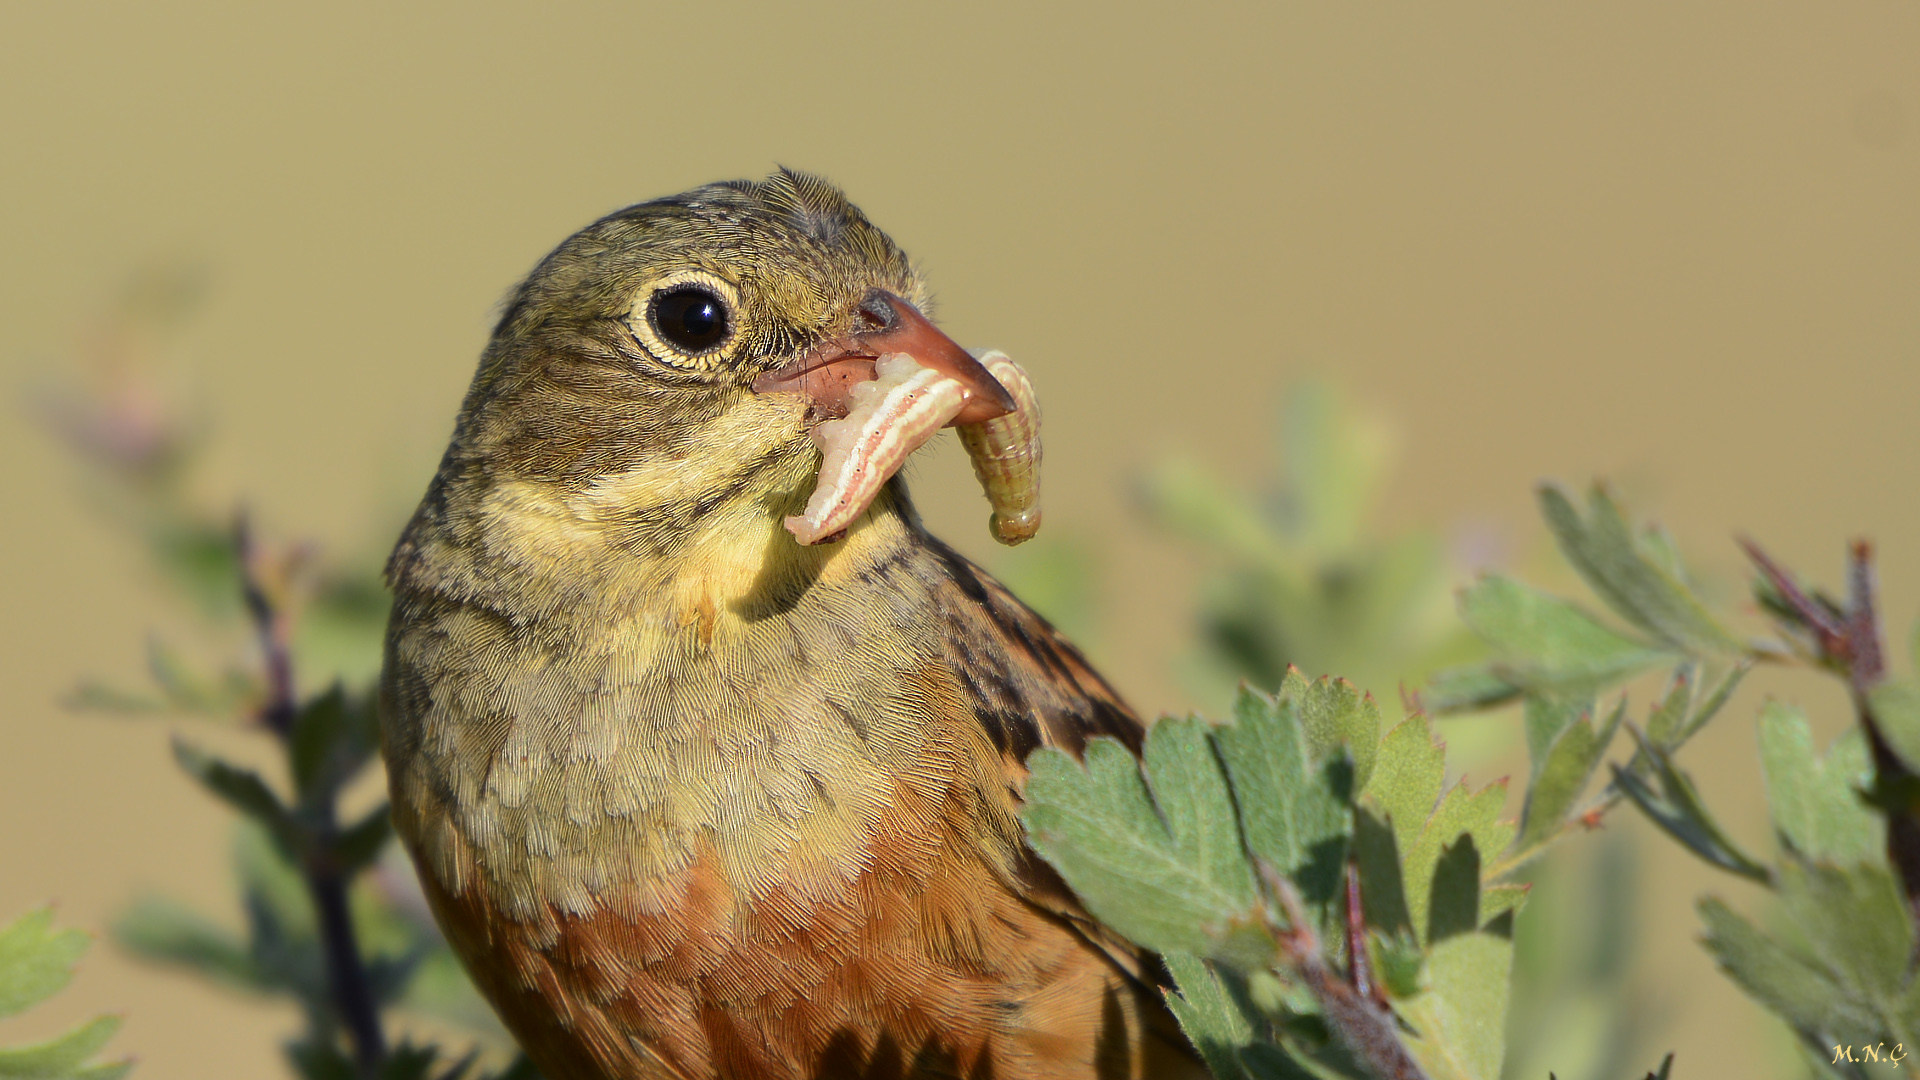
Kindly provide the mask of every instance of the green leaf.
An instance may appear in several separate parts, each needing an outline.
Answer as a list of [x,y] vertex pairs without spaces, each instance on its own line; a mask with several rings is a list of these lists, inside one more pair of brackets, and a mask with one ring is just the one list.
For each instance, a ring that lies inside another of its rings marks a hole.
[[[1495,821],[1505,799],[1505,783],[1495,783],[1473,793],[1460,783],[1440,798],[1445,769],[1443,747],[1434,740],[1426,716],[1415,714],[1387,734],[1378,753],[1373,779],[1364,795],[1366,802],[1380,809],[1391,824],[1392,850],[1403,854],[1405,860],[1389,866],[1390,853],[1379,837],[1359,835],[1366,830],[1366,820],[1357,820],[1356,849],[1361,861],[1364,897],[1372,924],[1391,933],[1399,924],[1393,898],[1395,877],[1404,901],[1407,924],[1424,934],[1428,930],[1435,871],[1444,847],[1452,845],[1463,833],[1474,837],[1477,863],[1479,850],[1499,851],[1513,840],[1513,828]],[[1392,921],[1374,921],[1376,901],[1380,916]],[[1387,894],[1379,899],[1368,894],[1376,890]]]
[[1369,948],[1373,957],[1376,976],[1392,998],[1399,999],[1411,998],[1423,990],[1422,980],[1425,970],[1426,953],[1418,938],[1409,933],[1391,935],[1375,932],[1368,935]]
[[1442,847],[1432,872],[1430,896],[1427,906],[1427,927],[1425,941],[1438,943],[1456,935],[1477,932],[1480,927],[1480,858],[1469,833]]
[[1894,679],[1881,683],[1868,693],[1868,703],[1878,729],[1889,746],[1911,773],[1920,773],[1920,684],[1908,679]]
[[[53,930],[50,909],[33,911],[0,930],[0,1017],[16,1014],[53,996],[68,983],[74,965],[90,943],[86,934],[75,930]],[[99,1017],[53,1039],[26,1047],[0,1048],[0,1080],[114,1080],[128,1072],[128,1063],[85,1064],[105,1046],[121,1022],[119,1017]]]
[[1445,773],[1444,750],[1433,737],[1427,717],[1415,714],[1393,728],[1381,742],[1370,780],[1364,787],[1363,795],[1384,812],[1394,832],[1397,849],[1405,853],[1413,850],[1429,815],[1438,804]]
[[1417,1034],[1405,1038],[1407,1046],[1433,1080],[1497,1080],[1503,1060],[1512,952],[1512,941],[1487,933],[1467,933],[1446,938],[1431,947],[1428,959],[1428,990],[1397,1006]]
[[1497,672],[1492,664],[1444,669],[1433,674],[1419,693],[1420,704],[1425,711],[1435,715],[1486,710],[1508,703],[1520,697],[1524,689]]
[[1297,669],[1289,668],[1281,688],[1281,696],[1296,702],[1302,727],[1315,760],[1326,760],[1339,747],[1346,746],[1353,758],[1355,791],[1366,788],[1370,781],[1381,729],[1379,708],[1371,696],[1362,694],[1347,680],[1324,677],[1309,682]]
[[[1212,966],[1190,954],[1172,953],[1163,957],[1178,989],[1164,992],[1170,1010],[1216,1080],[1265,1080],[1269,1077],[1306,1080],[1313,1075],[1293,1062],[1264,1038],[1267,1025],[1241,993],[1235,993]],[[1264,1043],[1273,1053],[1256,1057],[1248,1053]]]
[[1603,487],[1595,485],[1588,498],[1588,515],[1583,519],[1563,488],[1544,484],[1538,492],[1542,511],[1564,554],[1589,585],[1615,612],[1667,644],[1694,654],[1727,654],[1740,652],[1740,642],[1717,624],[1706,609],[1674,574],[1661,565],[1661,557],[1651,558],[1635,539],[1618,505]]
[[1703,896],[1697,907],[1708,931],[1703,942],[1725,972],[1753,998],[1797,1028],[1854,1044],[1877,1041],[1883,1028],[1871,1004],[1849,994],[1838,981],[1809,958],[1800,957],[1765,934],[1717,898]]
[[344,785],[370,760],[377,746],[377,717],[367,703],[350,695],[337,683],[325,693],[306,702],[296,711],[289,739],[290,760],[296,789],[304,806],[321,805]]
[[1108,738],[1089,741],[1084,766],[1063,752],[1045,748],[1032,755],[1023,817],[1034,849],[1058,870],[1095,916],[1133,941],[1160,952],[1183,951],[1203,955],[1217,954],[1237,924],[1250,917],[1256,907],[1253,877],[1242,849],[1234,807],[1203,721],[1162,718],[1149,732],[1144,757],[1147,776],[1126,748]]
[[155,897],[143,898],[121,916],[112,930],[116,942],[148,961],[184,967],[203,976],[232,987],[254,990],[263,988],[263,982],[250,957],[245,943],[236,935],[175,902]]
[[1625,703],[1623,698],[1602,729],[1596,733],[1590,716],[1583,716],[1563,730],[1548,749],[1527,792],[1518,844],[1523,848],[1538,842],[1560,827],[1575,807],[1624,717]]
[[344,688],[337,683],[325,693],[304,703],[296,710],[289,737],[289,757],[296,791],[304,802],[318,793],[331,791],[333,781],[341,771],[341,759],[351,753],[350,734]]
[[0,1080],[110,1080],[124,1075],[131,1067],[130,1062],[88,1066],[84,1062],[101,1050],[121,1025],[120,1017],[103,1016],[86,1023],[57,1038],[27,1047],[0,1050]]
[[1282,456],[1292,519],[1309,549],[1324,553],[1347,552],[1359,543],[1365,518],[1387,462],[1389,444],[1383,432],[1356,415],[1330,384],[1311,380],[1296,387],[1287,397],[1280,429],[1283,441]]
[[1526,735],[1530,764],[1530,776],[1537,777],[1544,768],[1554,745],[1578,720],[1594,712],[1595,702],[1592,697],[1567,697],[1551,694],[1530,694],[1525,701],[1523,711],[1523,727]]
[[1650,715],[1646,727],[1646,737],[1649,742],[1664,749],[1673,749],[1686,729],[1693,697],[1693,689],[1698,677],[1698,664],[1686,664],[1675,670],[1665,693]]
[[1628,728],[1639,743],[1641,752],[1651,763],[1660,788],[1658,793],[1635,773],[1617,766],[1612,767],[1615,785],[1658,825],[1695,854],[1714,865],[1759,882],[1769,882],[1770,874],[1766,867],[1744,854],[1722,830],[1707,811],[1690,779],[1674,765],[1667,753],[1648,744],[1630,724]]
[[1508,681],[1527,689],[1562,693],[1593,692],[1673,659],[1672,652],[1621,635],[1570,603],[1500,575],[1487,575],[1460,595],[1459,607],[1462,620],[1495,650],[1501,675]]
[[353,825],[341,831],[333,846],[335,856],[339,860],[343,873],[350,876],[373,864],[393,833],[389,805],[383,802]]
[[[1479,881],[1480,852],[1499,852],[1512,842],[1515,830],[1511,822],[1497,821],[1506,799],[1506,782],[1502,779],[1472,793],[1462,781],[1449,790],[1422,825],[1412,847],[1406,850],[1404,876],[1409,885],[1408,896],[1414,926],[1431,927],[1431,908],[1443,886],[1437,877],[1445,850],[1464,836],[1474,840],[1475,884]],[[1465,902],[1454,898],[1456,904]]]
[[42,908],[25,915],[0,931],[0,1017],[13,1015],[56,994],[70,979],[73,966],[88,947],[89,937],[80,930],[53,930],[51,908]]
[[1491,924],[1504,914],[1518,912],[1524,905],[1529,895],[1530,884],[1498,883],[1483,887],[1481,897],[1483,927]]
[[1248,849],[1301,886],[1305,899],[1324,905],[1336,896],[1345,862],[1353,782],[1351,762],[1343,746],[1325,761],[1315,759],[1300,723],[1296,702],[1290,697],[1277,699],[1243,686],[1234,707],[1235,723],[1215,729],[1214,738],[1232,782]]
[[1878,1005],[1883,1015],[1894,1015],[1905,988],[1906,974],[1913,947],[1913,926],[1898,885],[1885,867],[1864,865],[1851,866],[1809,865],[1790,858],[1780,866],[1778,880],[1780,897],[1789,921],[1804,934],[1815,956],[1848,992]]
[[1281,552],[1270,526],[1243,497],[1226,486],[1215,474],[1190,460],[1168,459],[1155,466],[1143,477],[1141,492],[1150,513],[1164,526],[1231,557],[1264,566],[1281,560]]
[[1858,729],[1851,729],[1835,741],[1824,760],[1815,754],[1810,726],[1798,708],[1770,700],[1762,710],[1759,728],[1760,749],[1771,816],[1779,836],[1790,849],[1808,858],[1845,864],[1881,859],[1884,848],[1883,819],[1864,804],[1857,791],[1871,783],[1873,772],[1865,742]]
[[1752,660],[1742,660],[1727,668],[1723,676],[1705,693],[1699,696],[1690,708],[1690,715],[1675,745],[1690,738],[1719,713],[1732,696],[1752,667]]
[[1407,890],[1393,828],[1379,817],[1362,808],[1355,811],[1353,842],[1354,856],[1360,877],[1364,921],[1387,935],[1414,937],[1413,923],[1407,900]]
[[184,770],[202,783],[209,791],[266,828],[291,856],[305,847],[305,837],[277,796],[255,772],[232,765],[202,751],[177,737],[173,742],[175,758]]

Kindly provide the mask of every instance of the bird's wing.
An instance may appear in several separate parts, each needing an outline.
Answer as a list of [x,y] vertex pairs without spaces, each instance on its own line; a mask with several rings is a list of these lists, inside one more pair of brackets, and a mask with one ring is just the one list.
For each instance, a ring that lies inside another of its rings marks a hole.
[[[994,578],[940,542],[929,538],[929,546],[956,588],[947,612],[949,663],[973,699],[974,716],[1014,767],[1039,745],[1054,746],[1080,756],[1089,738],[1108,735],[1139,755],[1146,728],[1113,687],[1091,667],[1079,650]],[[1028,902],[1067,923],[1143,989],[1165,984],[1166,978],[1156,959],[1114,935],[1090,915],[1062,878],[1028,849],[1018,868],[1017,888]]]
[[1089,737],[1109,736],[1140,753],[1145,726],[1112,686],[1092,668],[1080,651],[995,579],[938,540],[927,537],[927,546],[954,587],[944,615],[948,632],[944,634],[949,663],[972,699],[974,716],[1002,752],[1021,762],[1038,745],[1054,746],[1080,756]]

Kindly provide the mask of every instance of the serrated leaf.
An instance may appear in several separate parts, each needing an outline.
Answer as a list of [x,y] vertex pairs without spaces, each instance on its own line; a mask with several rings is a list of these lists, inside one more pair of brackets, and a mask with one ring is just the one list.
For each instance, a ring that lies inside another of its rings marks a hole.
[[1716,897],[1703,897],[1697,908],[1708,930],[1703,942],[1729,976],[1756,1000],[1800,1030],[1819,1032],[1851,1044],[1877,1041],[1882,1026],[1870,1003],[1849,996],[1830,974],[1774,941]]
[[1384,812],[1392,826],[1398,851],[1412,853],[1429,816],[1438,803],[1445,774],[1444,751],[1432,735],[1427,717],[1416,714],[1393,728],[1380,742],[1370,780],[1365,786],[1362,794]]
[[1354,790],[1362,790],[1369,784],[1380,739],[1381,718],[1378,706],[1370,695],[1364,695],[1347,680],[1325,677],[1310,681],[1296,668],[1289,668],[1281,688],[1281,696],[1295,701],[1304,734],[1316,760],[1326,760],[1339,746],[1346,746],[1351,754],[1354,768]]
[[1543,485],[1538,492],[1542,511],[1564,554],[1589,585],[1617,614],[1652,634],[1657,640],[1695,654],[1730,654],[1740,652],[1740,642],[1721,627],[1685,585],[1641,549],[1619,508],[1603,487],[1597,486],[1590,491],[1587,515],[1583,519],[1564,490],[1552,485]]
[[301,849],[305,840],[287,809],[257,773],[231,764],[202,751],[177,737],[173,742],[175,758],[182,768],[218,797],[264,827],[291,854]]
[[1241,995],[1235,994],[1212,967],[1191,954],[1175,953],[1163,957],[1178,990],[1164,991],[1166,1002],[1188,1038],[1198,1050],[1216,1080],[1308,1080],[1312,1074],[1297,1066],[1274,1048],[1275,1054],[1249,1060],[1246,1052],[1266,1041],[1257,1033],[1267,1026]]
[[1433,1080],[1497,1080],[1504,1056],[1512,950],[1511,940],[1484,933],[1468,933],[1446,938],[1429,948],[1427,991],[1398,1006],[1417,1035],[1406,1037],[1406,1045]]
[[119,1017],[103,1016],[86,1023],[57,1038],[27,1047],[0,1050],[0,1080],[108,1080],[124,1075],[131,1067],[130,1062],[88,1066],[86,1061],[102,1050],[122,1023]]
[[1243,686],[1234,707],[1235,723],[1215,729],[1214,738],[1233,785],[1248,850],[1297,883],[1307,901],[1325,904],[1335,896],[1345,862],[1353,782],[1351,761],[1343,749],[1324,761],[1314,759],[1297,715],[1297,705],[1292,698],[1277,699]]
[[1481,899],[1483,928],[1505,913],[1518,913],[1529,896],[1530,886],[1525,884],[1501,883],[1482,887]]
[[1518,844],[1526,847],[1541,840],[1560,827],[1576,806],[1624,717],[1625,703],[1623,699],[1600,730],[1596,731],[1590,717],[1583,716],[1565,729],[1549,748],[1528,789]]
[[1636,730],[1629,726],[1651,766],[1659,789],[1658,793],[1635,773],[1613,765],[1614,784],[1656,824],[1698,856],[1712,864],[1756,881],[1766,882],[1771,879],[1767,868],[1742,852],[1710,816],[1687,774],[1676,768],[1667,753],[1646,743]]
[[1138,944],[1163,952],[1182,951],[1208,956],[1222,947],[1218,937],[1254,910],[1255,892],[1227,785],[1201,721],[1168,719],[1156,723],[1147,736],[1144,779],[1140,765],[1122,745],[1106,738],[1089,741],[1084,765],[1062,752],[1046,748],[1032,754],[1023,816],[1033,848],[1058,870],[1095,916]]
[[0,931],[0,1017],[13,1015],[52,996],[65,986],[71,977],[73,966],[88,947],[89,939],[84,932],[72,929],[53,930],[51,908],[42,908],[23,916]]
[[1494,649],[1504,678],[1524,688],[1562,693],[1593,692],[1673,659],[1673,652],[1628,637],[1610,629],[1573,604],[1500,575],[1487,575],[1459,596],[1459,610],[1462,620]]
[[1920,684],[1908,679],[1891,679],[1873,688],[1868,695],[1868,704],[1879,732],[1910,773],[1920,773]]
[[[77,930],[53,930],[51,910],[42,908],[24,916],[0,930],[0,1016],[14,1015],[60,991],[71,978],[72,968],[89,944],[89,936]],[[127,1063],[86,1065],[86,1061],[100,1051],[121,1023],[118,1017],[100,1017],[53,1039],[30,1046],[0,1049],[0,1080],[113,1080],[128,1071]]]
[[[1445,848],[1455,845],[1462,835],[1474,839],[1476,881],[1482,852],[1495,853],[1509,846],[1515,834],[1511,823],[1496,820],[1506,801],[1506,784],[1504,780],[1491,783],[1474,793],[1462,781],[1448,791],[1422,825],[1412,847],[1405,850],[1403,875],[1408,885],[1408,904],[1415,927],[1430,927],[1432,898],[1440,888],[1436,873]],[[1456,905],[1465,902],[1454,897]]]
[[1866,745],[1857,728],[1836,739],[1824,760],[1815,754],[1810,726],[1800,710],[1777,701],[1769,701],[1762,710],[1759,727],[1760,748],[1770,813],[1779,836],[1790,849],[1808,858],[1845,864],[1881,859],[1884,848],[1884,819],[1868,809],[1857,792],[1872,781],[1873,772]]

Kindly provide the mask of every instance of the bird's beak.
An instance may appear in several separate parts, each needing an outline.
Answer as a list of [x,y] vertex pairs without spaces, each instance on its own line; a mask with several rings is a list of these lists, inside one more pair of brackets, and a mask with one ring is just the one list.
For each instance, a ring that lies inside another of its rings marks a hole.
[[858,308],[864,326],[848,334],[819,344],[793,363],[758,377],[750,386],[756,393],[801,392],[823,411],[834,416],[846,416],[852,387],[875,378],[874,362],[881,356],[899,353],[911,355],[918,364],[954,379],[966,394],[966,403],[949,425],[976,424],[1008,414],[1018,408],[1015,399],[980,363],[949,337],[938,329],[911,303],[887,290],[873,289]]

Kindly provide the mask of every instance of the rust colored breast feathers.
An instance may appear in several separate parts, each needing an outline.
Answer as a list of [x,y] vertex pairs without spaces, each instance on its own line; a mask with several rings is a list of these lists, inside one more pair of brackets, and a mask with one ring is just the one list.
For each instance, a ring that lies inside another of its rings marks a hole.
[[1017,812],[1026,754],[1041,743],[1076,749],[1096,733],[1139,746],[1139,721],[1070,645],[995,582],[923,530],[894,471],[942,426],[959,427],[993,503],[995,535],[1016,543],[1037,528],[1038,420],[1024,374],[1001,354],[969,355],[927,321],[925,289],[904,255],[833,187],[787,171],[632,207],[585,228],[549,255],[511,297],[466,399],[442,466],[389,564],[396,597],[383,673],[384,729],[395,816],[441,924],[484,992],[549,1080],[976,1077],[1010,1080],[1198,1076],[1135,952],[1102,932],[1024,844]]

